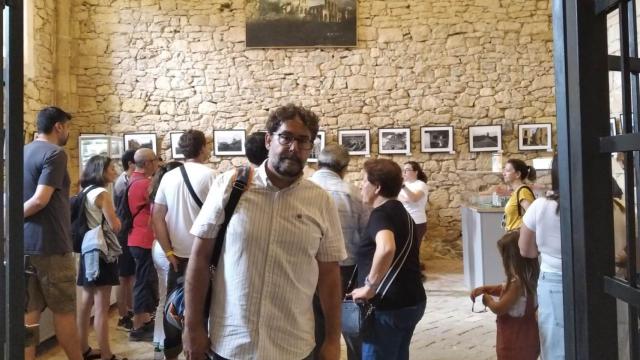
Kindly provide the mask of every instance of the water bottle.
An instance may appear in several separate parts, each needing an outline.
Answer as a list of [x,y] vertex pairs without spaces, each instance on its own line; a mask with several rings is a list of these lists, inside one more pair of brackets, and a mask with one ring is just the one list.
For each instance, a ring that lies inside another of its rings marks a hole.
[[498,196],[497,192],[494,191],[492,194],[492,205],[495,207],[501,207],[501,203],[500,196]]

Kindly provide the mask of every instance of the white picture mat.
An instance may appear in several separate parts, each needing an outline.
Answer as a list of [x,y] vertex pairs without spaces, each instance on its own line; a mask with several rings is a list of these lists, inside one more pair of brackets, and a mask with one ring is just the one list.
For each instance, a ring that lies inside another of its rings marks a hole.
[[184,159],[185,157],[181,152],[179,148],[179,141],[180,137],[186,132],[172,132],[171,131],[170,136],[171,154],[173,159]]
[[316,138],[314,141],[314,148],[313,148],[309,157],[306,161],[313,163],[318,162],[318,157],[319,153],[323,150],[326,144],[326,132],[323,130],[319,130],[317,134]]
[[[429,153],[430,152],[442,152],[453,153],[453,126],[433,126],[431,127],[422,127],[420,131],[421,147],[421,152]],[[438,145],[433,146],[434,142]]]
[[[135,149],[139,147],[145,147],[149,148],[157,154],[157,138],[155,133],[127,133],[123,135],[124,150]],[[134,145],[136,144],[140,145],[137,147]]]
[[518,146],[519,150],[552,150],[552,143],[551,145],[552,138],[552,127],[550,123],[546,123],[544,124],[526,124],[518,125]]
[[370,134],[369,130],[338,130],[338,140],[339,144],[345,146],[349,152],[350,155],[365,155],[365,156],[370,154]]
[[379,130],[378,134],[379,154],[410,154],[411,147],[410,128],[383,128]]
[[502,151],[502,129],[500,125],[490,125],[488,126],[475,126],[469,127],[469,136],[470,152],[487,152]]
[[245,155],[245,145],[246,135],[245,130],[214,130],[213,138],[214,140],[214,155]]

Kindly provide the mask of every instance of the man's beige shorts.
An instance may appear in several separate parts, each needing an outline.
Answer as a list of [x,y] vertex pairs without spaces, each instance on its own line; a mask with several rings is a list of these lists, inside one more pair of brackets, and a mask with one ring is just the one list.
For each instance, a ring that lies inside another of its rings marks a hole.
[[75,287],[76,277],[75,261],[71,252],[63,255],[29,255],[30,261],[36,270],[36,274],[29,277],[27,288],[29,298],[27,311],[42,311],[48,306],[53,313],[60,314],[68,313],[76,311],[76,291]]

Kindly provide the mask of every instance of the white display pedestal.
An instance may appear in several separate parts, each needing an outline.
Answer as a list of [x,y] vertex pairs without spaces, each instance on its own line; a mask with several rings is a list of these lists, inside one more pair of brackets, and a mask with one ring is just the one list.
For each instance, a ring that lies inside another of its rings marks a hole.
[[506,278],[503,269],[502,260],[497,248],[497,242],[505,233],[501,226],[504,209],[495,207],[478,207],[470,205],[462,205],[461,211],[463,246],[463,263],[465,284],[470,290],[478,286],[498,284],[504,282]]

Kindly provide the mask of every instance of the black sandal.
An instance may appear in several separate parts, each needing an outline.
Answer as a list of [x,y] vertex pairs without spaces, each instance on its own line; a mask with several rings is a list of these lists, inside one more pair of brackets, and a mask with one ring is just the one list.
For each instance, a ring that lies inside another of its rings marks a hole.
[[128,360],[128,358],[124,357],[126,358],[120,358],[122,359],[117,358],[115,354],[113,354],[111,358],[108,360]]
[[98,351],[97,353],[93,353],[92,354],[93,350],[90,346],[82,355],[84,360],[93,360],[100,359],[101,357],[101,353]]

